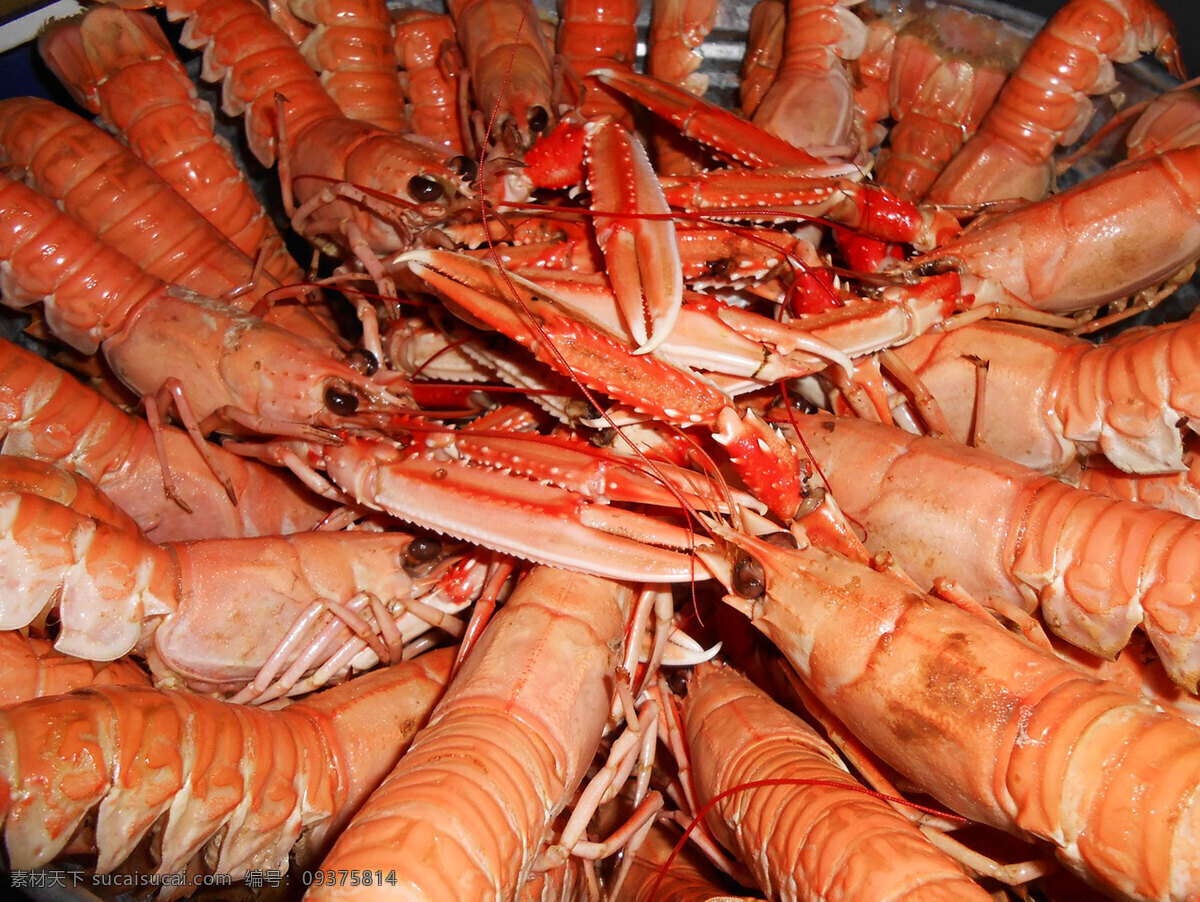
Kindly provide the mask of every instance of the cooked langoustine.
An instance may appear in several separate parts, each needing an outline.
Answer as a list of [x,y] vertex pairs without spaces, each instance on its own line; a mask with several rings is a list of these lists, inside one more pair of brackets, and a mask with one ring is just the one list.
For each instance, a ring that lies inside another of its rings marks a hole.
[[[444,428],[439,424],[426,425],[410,430],[407,421],[388,420],[386,427],[414,437],[412,445],[404,452],[392,454],[399,451],[399,446],[387,441],[357,435],[340,447],[335,446],[325,449],[305,449],[296,453],[303,454],[310,463],[317,463],[323,459],[340,461],[340,470],[336,464],[334,468],[341,482],[346,486],[363,487],[362,495],[370,502],[387,502],[378,505],[399,508],[402,492],[399,486],[406,484],[398,478],[394,485],[380,487],[393,473],[393,463],[398,469],[408,462],[403,459],[406,453],[415,458],[421,458],[411,468],[418,476],[414,483],[423,488],[422,479],[426,484],[449,483],[449,488],[441,497],[453,497],[455,491],[465,489],[465,494],[460,496],[468,501],[470,505],[466,518],[477,522],[467,525],[477,526],[479,521],[490,521],[486,525],[493,529],[492,534],[482,537],[489,542],[513,540],[512,532],[522,532],[525,521],[508,521],[505,517],[480,515],[479,495],[474,492],[473,481],[459,478],[463,468],[469,470],[473,465],[473,461],[460,468],[462,461],[454,459],[460,456],[469,457],[476,454],[476,450],[460,439],[459,431]],[[604,509],[603,504],[591,504],[608,497],[607,474],[608,462],[607,457],[601,466],[589,471],[588,482],[605,482],[603,493],[584,504],[579,500],[582,495],[569,493],[543,492],[541,487],[531,489],[526,493],[518,491],[502,495],[503,500],[497,503],[505,505],[504,510],[517,510],[524,504],[525,513],[531,497],[534,504],[542,503],[546,505],[562,503],[569,506],[562,508],[555,507],[554,510],[566,510],[569,516],[574,518],[571,523],[573,529],[584,517],[576,516],[581,507],[589,507],[587,517],[601,515],[606,518],[610,511]],[[450,205],[435,201],[417,212],[403,229],[396,229],[395,242],[400,243],[415,239],[441,244],[458,241],[458,235],[469,230],[473,223],[461,224],[465,227],[460,231],[458,223],[435,232],[425,232],[418,227],[426,224],[441,226],[443,214],[447,213]],[[323,234],[319,228],[312,231],[319,239],[322,234],[352,235],[352,230],[345,228],[346,211],[327,203],[328,198],[315,196],[310,198],[311,203],[306,205],[299,221],[309,219],[314,216],[323,217],[322,227],[329,230]],[[780,298],[781,285],[785,286],[794,275],[782,269],[774,274],[776,285],[759,284],[742,290],[740,302],[757,305],[755,315],[764,310],[773,311],[772,307],[764,307],[759,298],[767,298],[769,304]],[[493,463],[506,467],[517,457],[522,457],[533,442],[517,443],[509,442],[507,436],[496,436],[494,432],[483,431],[475,438],[482,443],[494,442],[496,447],[505,449],[495,454]],[[344,182],[334,188],[330,196],[345,200],[351,204],[362,203],[370,206],[375,215],[386,218],[388,210],[393,209],[390,199],[380,199],[381,203],[363,199],[371,196],[369,192],[358,194],[359,187]],[[566,418],[572,425],[580,422],[581,415],[591,422],[599,422],[592,416],[593,412],[579,397],[580,393],[573,388],[573,384],[560,381],[553,389],[569,397],[569,403],[574,405],[574,412]],[[758,368],[767,354],[760,351],[760,358],[753,363],[749,371],[739,376],[740,387],[734,390],[734,379],[719,379],[720,385],[729,398],[741,398],[736,392],[746,391],[746,385],[753,382],[753,375],[765,376],[766,371]],[[561,546],[561,531],[552,528],[538,532],[530,531],[513,541],[525,540],[535,545]],[[717,461],[717,468],[724,470],[726,455],[705,435],[698,435],[697,440]],[[632,368],[616,379],[625,383],[627,396],[636,399],[640,389],[634,383],[638,377],[634,374],[646,371]],[[523,480],[534,484],[539,477],[537,468],[524,469],[516,466],[519,476],[509,477],[510,482],[523,486]],[[362,134],[354,129],[340,131],[337,140],[330,138],[331,144],[336,144],[330,155],[338,154],[347,150],[347,145],[339,141],[347,135]],[[499,240],[506,237],[504,224],[497,221],[489,221],[488,228],[475,230],[491,233]],[[359,262],[371,266],[373,256],[362,252],[366,245],[349,236],[347,242],[352,243],[359,254]],[[748,206],[761,207],[770,203],[762,193],[743,203],[733,202],[735,206]],[[839,287],[845,284],[841,277],[836,278],[822,271],[814,282],[826,278],[826,287]],[[685,554],[668,558],[675,573],[683,573],[686,560]],[[268,89],[264,97],[271,96],[271,101],[262,101],[262,109],[268,117],[274,111],[272,89]],[[635,566],[642,552],[639,545],[624,548]],[[776,505],[778,513],[786,519],[796,510],[786,503]],[[603,534],[593,534],[591,538],[597,548],[602,548],[608,542]],[[566,446],[548,440],[544,445],[553,453],[561,452]],[[367,418],[359,421],[381,427],[385,425],[385,417],[379,417],[374,420]],[[731,413],[740,411],[743,400],[735,400],[728,405]],[[756,524],[754,528],[759,529],[764,525],[748,513],[743,518],[749,523]],[[752,489],[768,492],[770,479],[760,485],[751,485]],[[555,201],[562,203],[558,213],[570,208],[568,199],[564,197]],[[857,284],[843,291],[838,290],[837,294],[852,295],[857,292]],[[493,344],[501,346],[501,357],[508,348],[508,343],[494,340]],[[323,249],[341,252],[329,242],[321,241]],[[859,205],[856,214],[874,211],[867,205]],[[485,166],[480,176],[484,180],[494,174]],[[552,891],[555,887],[554,880],[547,879],[545,891]],[[827,261],[823,259],[808,262],[815,267],[822,267]],[[676,447],[682,447],[687,443],[673,435]],[[586,865],[578,871],[586,876],[593,871]],[[669,515],[675,524],[683,521],[672,511]],[[908,314],[909,308],[896,309],[902,318]],[[467,333],[465,328],[457,327],[455,337]],[[765,378],[761,382],[768,383],[778,381],[786,376],[771,379]],[[828,293],[835,303],[845,298],[835,297],[833,290]],[[735,505],[727,505],[731,516],[736,516]],[[482,181],[479,185],[481,192],[487,195],[486,185]],[[816,236],[816,229],[806,229],[804,234]],[[688,461],[687,454],[683,452],[676,460]],[[668,393],[665,405],[673,405],[674,401]],[[682,544],[686,545],[693,537],[685,535]],[[428,496],[420,495],[416,504],[421,504]],[[583,566],[572,560],[566,560],[570,566]],[[863,197],[874,197],[873,192],[862,192]],[[771,353],[780,356],[778,348],[771,348]],[[676,498],[666,504],[673,506],[680,500]],[[240,68],[236,74],[240,77],[247,72]],[[560,332],[552,336],[555,341],[560,341]],[[421,303],[426,303],[426,298],[412,298]],[[896,251],[899,256],[907,252],[903,248]],[[423,446],[420,452],[411,451],[416,446]],[[904,330],[903,335],[910,336],[913,330]],[[679,529],[676,535],[686,534],[686,530]],[[330,134],[335,130],[331,126],[325,134]],[[390,306],[392,301],[383,301],[384,306]],[[551,522],[547,515],[541,523]],[[831,374],[835,379],[839,374],[834,370]],[[693,429],[692,433],[702,433],[701,429]],[[923,723],[917,718],[917,730]],[[463,174],[471,168],[464,165]],[[662,503],[654,500],[655,505],[662,507]],[[359,467],[365,469],[360,478]],[[345,173],[339,173],[337,178],[345,177]],[[662,419],[656,414],[650,419]],[[417,182],[418,187],[429,187]],[[458,260],[457,266],[466,267]],[[508,165],[508,161],[499,161],[504,165]],[[948,300],[955,301],[956,297],[951,296]],[[494,506],[488,510],[494,511],[498,508]],[[695,451],[693,447],[686,450],[690,452]],[[751,483],[748,475],[745,483]],[[736,489],[731,495],[739,495]],[[434,447],[439,445],[439,450],[435,452]],[[410,175],[409,170],[405,170],[405,175]],[[269,103],[272,109],[265,109]],[[415,290],[410,283],[409,290]],[[733,478],[726,472],[726,478]],[[714,487],[712,494],[718,493]],[[557,870],[549,874],[557,875]],[[791,302],[790,296],[784,299]],[[742,452],[734,451],[735,456]],[[224,36],[230,38],[230,32]],[[501,215],[508,215],[508,210]],[[785,317],[791,314],[784,312]],[[445,154],[439,149],[438,153]]]
[[1157,709],[1109,683],[1088,676],[1001,628],[993,621],[924,595],[894,577],[812,546],[791,550],[720,528],[736,550],[733,563],[721,553],[700,552],[731,592],[725,599],[747,615],[787,657],[811,691],[873,752],[942,804],[971,819],[1052,843],[1060,860],[1091,883],[1132,899],[1183,902],[1200,894],[1200,867],[1193,838],[1200,818],[1200,727]]
[[588,75],[593,69],[619,67],[632,68],[636,56],[637,40],[636,22],[641,5],[640,0],[626,0],[620,3],[598,5],[588,0],[566,0],[561,5],[556,47],[557,52],[584,88],[579,111],[585,118],[594,119],[609,116],[628,129],[633,126],[632,110],[627,101],[609,92]]
[[108,662],[93,662],[62,654],[54,650],[51,641],[23,635],[20,631],[0,631],[0,707],[5,707],[33,699],[59,695],[81,688],[113,685],[150,686],[150,675],[129,658]]
[[[1194,336],[1200,321],[1191,319],[1131,331],[1100,346],[1076,337],[1014,323],[980,322],[946,332],[926,334],[894,352],[939,406],[950,434],[963,443],[970,439],[996,453],[1044,472],[1073,474],[1082,460],[1097,452],[1125,472],[1151,474],[1186,470],[1184,429],[1194,414]],[[982,380],[978,378],[980,365],[985,368]]]
[[56,104],[36,98],[15,98],[0,101],[0,164],[7,173],[20,173],[26,184],[58,202],[64,211],[94,231],[98,239],[122,250],[147,272],[167,282],[215,297],[226,297],[249,311],[279,284],[271,275],[254,278],[254,261],[235,247],[149,167],[104,131]]
[[0,491],[11,493],[33,495],[70,509],[80,517],[94,520],[118,530],[134,534],[140,529],[134,519],[87,479],[44,460],[0,453]]
[[1100,175],[1047,198],[979,222],[910,265],[920,268],[955,268],[963,274],[963,292],[974,297],[972,303],[1026,306],[1054,313],[1078,311],[1101,306],[1171,282],[1182,270],[1188,278],[1200,253],[1200,224],[1195,213],[1200,205],[1200,147],[1185,147],[1120,163]]
[[[208,451],[216,458],[238,501],[234,503],[185,433],[166,425],[158,433],[170,465],[165,475],[151,427],[141,418],[127,413],[40,356],[0,339],[0,453],[32,458],[69,468],[101,489],[155,541],[286,534],[315,528],[333,511],[333,504],[310,492],[288,474],[213,446]],[[163,492],[169,477],[172,495]]]
[[892,49],[889,74],[889,107],[895,122],[888,135],[888,144],[875,161],[878,182],[907,198],[922,199],[949,161],[976,130],[1025,48],[1025,41],[989,17],[948,6],[921,7],[899,26]]
[[1152,50],[1177,76],[1183,74],[1179,48],[1171,22],[1152,0],[1069,0],[1038,33],[977,131],[950,162],[929,191],[929,200],[939,203],[969,204],[1011,198],[1039,199],[1045,195],[1053,183],[1052,154],[1058,145],[1076,140],[1095,110],[1087,95],[1111,91],[1116,85],[1112,62],[1129,62]]
[[408,100],[406,115],[408,126],[412,132],[444,145],[451,154],[462,154],[464,147],[463,123],[464,117],[459,95],[460,62],[457,57],[457,43],[452,19],[448,16],[414,8],[392,10],[396,54],[401,70],[401,77]]
[[629,585],[543,567],[530,572],[489,626],[428,722],[400,763],[364,805],[322,863],[324,869],[403,870],[395,887],[315,887],[308,896],[315,901],[341,899],[474,899],[515,897],[528,879],[554,817],[569,802],[600,742],[616,685],[617,652],[634,594]]
[[861,55],[866,46],[867,28],[844,0],[788,0],[781,61],[774,79],[754,111],[753,122],[768,131],[819,156],[829,158],[854,158],[859,151],[861,136],[856,131],[856,112],[853,82],[847,62]]
[[981,602],[993,601],[1040,613],[1052,632],[1096,655],[1111,659],[1128,644],[1135,627],[1145,631],[1171,677],[1194,693],[1200,680],[1200,625],[1193,616],[1198,588],[1194,564],[1200,545],[1200,523],[1183,515],[1091,493],[984,451],[860,420],[796,414],[793,421],[843,512],[866,531],[866,546],[874,553],[889,553],[920,585],[929,586],[939,577],[952,577]]
[[113,372],[132,390],[161,404],[156,394],[173,401],[198,448],[205,450],[202,434],[220,425],[319,440],[329,438],[318,426],[343,424],[365,399],[395,409],[399,401],[324,347],[268,324],[246,312],[214,300],[175,289],[147,274],[115,248],[96,243],[94,234],[59,211],[49,199],[6,176],[0,175],[0,206],[7,224],[0,238],[0,258],[5,262],[3,303],[18,308],[41,302],[47,323],[56,336],[85,354],[101,349]]
[[753,115],[764,94],[774,79],[782,58],[784,28],[786,20],[786,7],[782,0],[760,0],[753,7],[748,25],[747,48],[741,67],[739,89],[739,99],[742,113],[748,117]]
[[728,667],[703,663],[694,670],[681,709],[698,803],[716,802],[705,816],[716,837],[751,869],[762,891],[781,902],[869,898],[876,900],[974,900],[980,902],[991,897],[956,863],[932,844],[915,824],[884,801],[865,791],[851,776],[833,748],[802,720],[776,703],[764,691]]
[[672,858],[678,835],[663,824],[655,824],[633,856],[628,876],[618,889],[614,898],[618,902],[750,902],[758,897],[735,895],[722,883],[719,872],[705,861],[698,850],[685,846]]
[[487,117],[495,117],[493,128],[496,137],[511,134],[505,140],[516,149],[523,149],[530,144],[534,136],[552,127],[558,119],[552,53],[540,26],[538,13],[531,0],[448,0],[447,8],[455,23],[455,29],[470,76],[476,107]]
[[[376,252],[393,251],[408,245],[413,230],[440,220],[462,196],[461,182],[441,154],[426,145],[344,116],[290,40],[270,19],[265,9],[247,0],[126,0],[119,5],[127,7],[163,6],[171,17],[188,19],[183,42],[194,47],[205,47],[203,76],[211,80],[223,79],[223,106],[230,114],[244,114],[249,148],[267,165],[280,153],[289,171],[282,187],[286,198],[293,192],[300,203],[293,225],[312,240],[340,242],[353,250],[363,241]],[[276,109],[276,97],[288,98]],[[373,197],[384,199],[373,205]]]
[[299,840],[301,856],[312,862],[397,760],[442,693],[453,661],[453,650],[446,649],[366,675],[279,711],[256,710],[184,692],[130,687],[99,687],[27,702],[0,711],[0,808],[5,844],[11,866],[24,869],[40,867],[53,860],[71,840],[90,811],[97,811],[92,846],[98,854],[96,870],[103,874],[121,864],[156,824],[161,832],[155,855],[159,875],[180,872],[200,856],[211,855],[210,870],[239,880],[249,868],[286,869],[289,855]]
[[[320,533],[154,545],[138,533],[96,521],[40,496],[9,491],[0,493],[0,547],[6,584],[0,629],[21,629],[56,610],[59,622],[56,649],[86,660],[114,660],[133,651],[148,655],[160,678],[208,690],[237,690],[246,687],[268,664],[285,674],[270,696],[313,688],[299,678],[321,667],[357,632],[377,630],[368,667],[380,658],[399,659],[403,643],[430,629],[430,622],[461,610],[479,589],[483,570],[446,573],[447,598],[426,597],[427,580],[410,575],[405,565],[413,539],[404,533]],[[285,672],[297,660],[306,665],[302,674]],[[338,675],[346,675],[352,662],[341,660]]]
[[403,133],[403,96],[397,70],[391,16],[386,3],[380,0],[289,0],[290,10],[300,19],[315,26],[300,45],[300,51],[320,75],[322,84],[348,118],[366,121],[388,131]]
[[[647,43],[646,73],[668,84],[677,86],[692,97],[703,97],[707,90],[708,77],[698,71],[702,58],[699,49],[715,25],[720,5],[714,0],[652,0]],[[657,172],[679,174],[697,171],[703,165],[695,150],[672,131],[656,128],[652,139]]]
[[215,135],[212,109],[197,97],[196,89],[156,21],[146,13],[96,5],[80,17],[56,22],[39,37],[39,54],[76,101],[120,133],[131,149],[249,257],[256,259],[261,255],[264,269],[287,285],[303,276],[226,142]]

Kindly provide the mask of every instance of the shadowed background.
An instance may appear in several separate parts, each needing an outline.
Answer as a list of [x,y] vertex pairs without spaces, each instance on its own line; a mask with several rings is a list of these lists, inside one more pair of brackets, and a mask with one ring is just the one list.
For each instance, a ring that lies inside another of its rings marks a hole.
[[[48,96],[61,103],[70,105],[70,101],[58,89],[53,78],[42,68],[30,43],[0,54],[0,98],[27,95]],[[1186,65],[1190,74],[1200,74],[1200,4],[1195,0],[1159,0],[1159,4],[1176,23]],[[1062,6],[1065,0],[1009,0],[1010,5],[1046,17]],[[9,18],[15,8],[47,5],[41,0],[0,0],[0,28]],[[649,0],[643,0],[644,7],[649,5]],[[409,5],[404,0],[397,5]]]

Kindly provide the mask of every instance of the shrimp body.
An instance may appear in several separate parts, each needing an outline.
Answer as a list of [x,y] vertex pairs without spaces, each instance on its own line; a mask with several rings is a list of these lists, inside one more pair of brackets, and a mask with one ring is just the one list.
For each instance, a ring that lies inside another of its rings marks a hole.
[[798,416],[796,422],[842,510],[866,530],[868,547],[875,552],[888,551],[919,584],[930,585],[937,577],[953,577],[976,598],[1001,600],[1031,611],[1038,607],[1052,632],[1093,654],[1111,659],[1127,645],[1135,627],[1145,631],[1174,680],[1194,691],[1200,678],[1200,624],[1192,614],[1199,589],[1191,562],[1200,551],[1200,525],[1189,517],[1081,490],[984,451],[859,420]]
[[526,881],[547,830],[579,784],[599,744],[609,710],[619,646],[633,591],[626,585],[543,567],[531,571],[483,634],[447,694],[398,766],[368,801],[322,863],[322,868],[404,869],[397,887],[314,887],[308,898],[316,902],[338,899],[473,900],[515,898]]
[[[1065,865],[1105,891],[1134,899],[1182,902],[1200,895],[1200,850],[1193,841],[1200,826],[1200,727],[1161,711],[1010,634],[993,621],[921,594],[892,576],[816,548],[786,550],[725,529],[721,532],[742,551],[733,570],[724,558],[703,554],[735,594],[727,596],[788,658],[808,687],[865,745],[927,793],[957,813],[1026,837],[1035,836],[1053,844]],[[750,576],[749,558],[762,567],[760,580]]]
[[320,345],[268,324],[238,308],[171,287],[149,275],[114,248],[97,242],[90,231],[59,211],[51,201],[18,182],[0,174],[0,209],[5,215],[0,235],[0,258],[4,263],[4,304],[17,308],[41,301],[49,329],[80,352],[92,353],[101,347],[114,373],[138,395],[151,395],[172,384],[182,384],[194,421],[211,429],[221,423],[255,431],[289,430],[298,437],[322,438],[317,426],[345,422],[334,411],[356,410],[359,396],[383,400],[389,395]]
[[0,631],[0,707],[5,707],[32,699],[58,695],[85,687],[112,685],[150,686],[150,676],[129,658],[111,662],[92,662],[65,655],[55,651],[50,641],[27,636],[15,631]]
[[39,54],[76,100],[120,134],[130,148],[248,257],[262,260],[265,270],[286,285],[299,281],[304,273],[287,252],[284,242],[237,163],[228,144],[215,134],[211,107],[197,97],[195,86],[156,21],[146,13],[97,5],[78,18],[56,22],[39,37]]
[[456,67],[457,44],[453,21],[449,16],[414,8],[393,11],[396,56],[402,69],[402,78],[408,100],[407,123],[412,132],[444,145],[450,154],[461,154],[464,148],[459,91],[459,63]]
[[249,295],[238,301],[248,309],[279,285],[272,277],[253,282],[254,264],[138,158],[105,132],[52,102],[35,98],[15,98],[0,101],[0,162],[6,169],[24,172],[27,182],[44,194],[61,202],[65,211],[95,231],[98,237],[115,247],[127,249],[147,272],[169,282],[217,297],[243,290]]
[[[0,556],[4,562],[5,593],[0,608],[0,629],[22,629],[54,610],[60,623],[55,647],[62,652],[93,661],[114,660],[133,651],[153,655],[158,673],[198,689],[227,691],[244,687],[265,667],[276,648],[284,647],[283,668],[302,658],[303,644],[283,645],[295,623],[311,623],[305,616],[313,606],[350,606],[372,598],[385,607],[413,599],[425,587],[402,566],[412,537],[402,533],[321,533],[155,545],[136,532],[95,521],[40,496],[0,491]],[[402,642],[428,629],[426,621],[403,612],[395,627]],[[340,624],[337,646],[352,636],[346,626]],[[370,616],[395,616],[390,609]]]
[[[1195,402],[1195,334],[1200,324],[1193,319],[1132,331],[1099,346],[1075,337],[1011,323],[976,323],[957,330],[921,336],[896,352],[918,377],[943,410],[952,435],[964,443],[973,430],[976,441],[998,454],[1044,472],[1076,474],[1080,461],[1097,452],[1126,473],[1161,474],[1187,470],[1182,427],[1200,412]],[[984,415],[975,422],[979,396],[977,362],[987,366],[983,391]]]
[[[895,900],[985,900],[991,897],[927,839],[916,826],[881,799],[860,790],[833,749],[812,728],[780,706],[748,680],[730,669],[706,663],[696,668],[683,704],[684,723],[699,795],[702,802],[755,780],[797,781],[792,785],[757,787],[736,792],[717,802],[706,818],[718,839],[747,863],[765,893],[778,900],[849,900],[867,898],[888,902]],[[829,783],[846,784],[843,790]]]
[[855,132],[855,102],[853,82],[846,61],[858,58],[866,48],[867,28],[843,0],[789,0],[780,66],[773,81],[764,94],[754,113],[754,123],[769,132],[822,157],[853,158],[857,152],[860,139]]
[[531,0],[450,0],[447,4],[470,75],[476,106],[486,117],[495,116],[494,128],[499,135],[515,131],[514,143],[523,148],[528,146],[535,135],[552,127],[557,120],[557,108],[554,102],[554,80],[551,50],[541,28],[537,10]]
[[1191,267],[1200,256],[1200,147],[1187,147],[1140,159],[1123,162],[1096,177],[1057,194],[978,223],[922,258],[922,263],[958,269],[963,275],[963,292],[974,295],[974,303],[998,302],[1053,312],[1084,311],[1156,287]]
[[384,0],[290,0],[291,11],[303,20],[315,24],[316,28],[304,39],[300,49],[312,66],[320,73],[322,84],[348,117],[369,122],[391,132],[403,132],[403,99],[398,76],[390,14]]
[[89,811],[96,810],[97,872],[106,873],[124,861],[155,823],[162,822],[157,874],[180,872],[200,855],[210,856],[211,870],[239,879],[251,868],[286,869],[289,854],[303,834],[306,843],[316,851],[395,762],[432,707],[447,679],[454,654],[447,650],[365,676],[277,712],[251,709],[188,693],[129,687],[103,687],[27,702],[0,712],[0,809],[7,852],[13,868],[37,868],[59,855]]
[[1109,92],[1117,86],[1112,62],[1130,62],[1150,50],[1179,77],[1183,77],[1180,53],[1171,22],[1152,0],[1070,0],[1051,18],[1035,38],[977,131],[953,158],[929,191],[928,199],[934,203],[969,204],[1010,198],[1040,199],[1050,189],[1053,178],[1052,154],[1057,146],[1075,142],[1095,111],[1088,95]]
[[151,427],[143,419],[127,413],[46,360],[11,343],[0,341],[0,452],[7,455],[33,458],[69,468],[95,485],[132,518],[148,537],[157,542],[210,538],[285,534],[315,528],[332,509],[332,504],[305,489],[290,473],[260,464],[214,446],[211,450],[232,485],[238,502],[234,504],[185,433],[166,425],[161,433],[177,495],[187,505],[186,509],[165,495],[162,463],[156,451]]
[[[204,47],[203,78],[223,81],[223,109],[230,115],[244,114],[247,138],[252,151],[266,166],[285,153],[291,175],[285,191],[293,190],[306,215],[297,225],[310,237],[326,236],[352,246],[351,235],[362,238],[376,252],[396,251],[410,244],[413,230],[445,215],[461,193],[461,182],[447,166],[443,155],[426,145],[344,115],[290,39],[253,0],[124,0],[123,6],[163,6],[172,18],[187,18],[182,39],[190,47]],[[380,198],[388,215],[378,216],[379,207],[362,201],[369,197]]]

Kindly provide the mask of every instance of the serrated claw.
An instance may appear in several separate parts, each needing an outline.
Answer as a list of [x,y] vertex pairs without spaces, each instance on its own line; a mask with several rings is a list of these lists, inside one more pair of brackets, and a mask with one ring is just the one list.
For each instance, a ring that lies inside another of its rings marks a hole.
[[604,255],[607,272],[629,331],[639,345],[634,353],[645,354],[659,347],[672,330],[682,305],[683,290],[682,267],[671,211],[644,148],[628,130],[613,121],[587,123],[586,155],[596,237]]
[[324,464],[332,481],[363,504],[424,527],[528,560],[615,579],[650,582],[685,582],[698,576],[692,554],[676,549],[689,549],[693,543],[691,531],[645,515],[586,499],[564,488],[466,464],[461,461],[436,459],[430,454],[412,455],[387,442],[353,439],[341,448],[326,450]]
[[467,255],[435,250],[417,250],[406,253],[398,260],[448,300],[469,322],[483,322],[530,349],[539,360],[560,373],[656,417],[682,424],[711,422],[730,401],[727,395],[691,371],[651,354],[637,355],[625,340],[614,335],[604,325],[572,306],[546,287]]

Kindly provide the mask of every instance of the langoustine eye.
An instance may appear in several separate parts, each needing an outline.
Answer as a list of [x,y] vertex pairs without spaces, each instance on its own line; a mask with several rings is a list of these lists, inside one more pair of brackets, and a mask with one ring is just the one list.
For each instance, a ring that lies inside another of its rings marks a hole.
[[357,411],[360,401],[358,394],[349,386],[341,382],[332,382],[326,386],[324,394],[324,402],[327,409],[331,412],[340,416],[348,416],[353,414]]
[[407,569],[417,569],[441,556],[443,552],[443,546],[440,540],[434,537],[424,536],[417,536],[409,544],[405,552],[404,565]]
[[738,596],[749,599],[756,599],[765,594],[766,588],[765,572],[763,566],[756,560],[747,554],[742,554],[734,561],[731,577],[731,588]]
[[528,120],[529,128],[532,133],[541,133],[547,130],[550,123],[550,117],[546,110],[539,106],[532,108]]
[[457,155],[448,160],[448,167],[467,182],[474,182],[478,175],[478,166],[476,161],[469,157],[464,155]]
[[425,176],[418,175],[411,178],[407,186],[409,192],[414,199],[420,202],[430,202],[439,200],[444,194],[442,186],[435,180]]
[[357,372],[368,377],[372,376],[378,371],[380,364],[376,355],[365,348],[356,348],[347,353],[345,362]]

